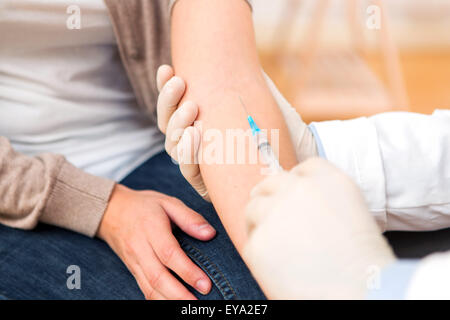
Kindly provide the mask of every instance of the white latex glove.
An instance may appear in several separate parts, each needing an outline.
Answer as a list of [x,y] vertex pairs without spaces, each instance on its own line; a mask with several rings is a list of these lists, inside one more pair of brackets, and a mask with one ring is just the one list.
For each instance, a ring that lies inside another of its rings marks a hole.
[[314,157],[318,155],[316,142],[312,133],[307,125],[303,121],[299,114],[284,97],[267,74],[263,70],[263,75],[270,90],[283,116],[289,131],[291,139],[293,143],[298,162],[302,162],[311,157]]
[[165,144],[165,148],[167,152],[173,159],[179,163],[181,173],[192,186],[206,201],[210,201],[206,186],[201,175],[197,157],[201,139],[201,134],[194,124],[198,114],[198,108],[197,104],[191,101],[186,101],[182,105],[178,106],[184,95],[186,87],[184,80],[179,77],[174,76],[173,68],[167,65],[163,65],[158,69],[157,76],[157,85],[160,92],[157,105],[157,117],[159,129],[166,135]]
[[395,259],[391,249],[382,235],[369,211],[359,190],[352,180],[326,161],[314,157],[304,162],[288,172],[267,178],[252,190],[251,199],[246,209],[248,233],[248,241],[244,250],[244,259],[255,277],[269,298],[274,299],[362,299],[371,285],[376,285],[380,270]]
[[[158,125],[161,131],[166,134],[166,140],[165,144],[166,150],[171,157],[180,164],[180,169],[184,177],[205,200],[209,201],[208,193],[202,178],[197,160],[197,154],[200,146],[201,138],[201,133],[194,125],[198,112],[198,107],[193,101],[187,101],[180,106],[178,106],[184,95],[186,87],[184,80],[179,77],[174,76],[173,68],[167,65],[163,65],[158,69],[157,76],[157,85],[160,92],[157,105]],[[279,107],[284,117],[293,143],[295,148],[297,158],[299,162],[313,156],[317,155],[316,143],[312,134],[308,127],[302,120],[300,116],[292,106],[285,99],[268,76],[264,73],[267,84]]]

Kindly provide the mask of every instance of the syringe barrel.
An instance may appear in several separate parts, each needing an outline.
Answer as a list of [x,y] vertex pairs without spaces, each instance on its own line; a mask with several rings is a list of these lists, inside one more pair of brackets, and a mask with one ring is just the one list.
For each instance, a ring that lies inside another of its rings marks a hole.
[[267,165],[269,170],[267,174],[273,174],[283,170],[279,163],[278,159],[273,150],[266,136],[263,131],[259,131],[255,136],[255,140],[257,144],[258,150],[261,157],[261,161],[266,165]]

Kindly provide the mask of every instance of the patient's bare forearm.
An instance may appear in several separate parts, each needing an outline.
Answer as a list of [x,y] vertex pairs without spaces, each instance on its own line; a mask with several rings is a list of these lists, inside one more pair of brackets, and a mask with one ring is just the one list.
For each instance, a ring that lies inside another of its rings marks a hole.
[[[250,8],[244,0],[182,0],[174,7],[172,23],[172,56],[176,73],[187,81],[187,91],[184,98],[198,102],[200,110],[198,119],[202,121],[202,130],[217,129],[226,137],[226,129],[249,129],[245,114],[239,100],[239,95],[245,101],[248,111],[254,116],[260,127],[267,129],[279,129],[280,164],[287,170],[297,163],[288,132],[281,114],[263,78],[257,54]],[[201,163],[200,168],[214,205],[226,229],[237,248],[241,249],[245,241],[244,209],[248,200],[250,190],[265,177],[261,173],[262,164],[247,163],[243,164]],[[245,147],[250,148],[252,143],[248,142]]]

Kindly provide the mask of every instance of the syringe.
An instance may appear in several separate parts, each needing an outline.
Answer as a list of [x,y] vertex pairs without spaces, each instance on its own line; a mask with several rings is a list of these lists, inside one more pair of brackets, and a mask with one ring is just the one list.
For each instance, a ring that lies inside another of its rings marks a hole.
[[259,152],[261,157],[262,162],[269,167],[270,173],[276,173],[283,170],[283,169],[279,163],[277,156],[275,155],[266,135],[257,125],[254,120],[250,115],[241,97],[239,95],[239,99],[247,115],[247,120],[249,124]]

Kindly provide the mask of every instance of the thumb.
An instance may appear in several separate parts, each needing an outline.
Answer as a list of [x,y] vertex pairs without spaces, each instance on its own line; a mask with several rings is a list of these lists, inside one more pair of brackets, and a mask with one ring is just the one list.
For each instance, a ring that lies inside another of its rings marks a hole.
[[173,223],[174,223],[183,231],[189,235],[197,239],[204,241],[210,240],[214,237],[216,233],[215,229],[211,226],[205,218],[198,213],[186,206],[181,200],[171,197],[169,201],[164,201],[162,205],[165,211]]
[[205,184],[201,175],[198,158],[198,154],[200,146],[201,136],[199,129],[193,126],[186,128],[177,146],[178,158],[180,165],[180,171],[185,178],[204,200],[210,202],[210,198]]
[[299,113],[291,105],[281,93],[267,74],[263,70],[263,75],[266,81],[266,83],[280,110],[288,128],[291,139],[294,145],[297,159],[300,162],[312,155],[316,155],[318,153],[315,149],[316,143],[312,133],[302,119]]

